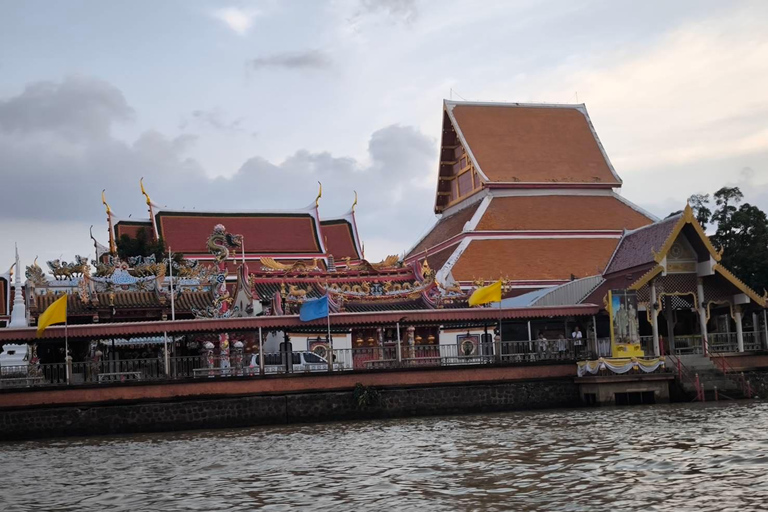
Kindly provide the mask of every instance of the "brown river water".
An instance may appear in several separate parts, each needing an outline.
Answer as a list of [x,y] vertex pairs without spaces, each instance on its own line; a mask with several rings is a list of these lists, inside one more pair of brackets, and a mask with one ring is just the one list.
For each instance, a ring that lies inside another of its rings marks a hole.
[[324,510],[333,511],[388,510],[448,511],[455,510],[532,510],[555,511],[596,510],[768,510],[768,401],[548,411],[332,423],[324,424],[0,443],[0,511],[157,511]]

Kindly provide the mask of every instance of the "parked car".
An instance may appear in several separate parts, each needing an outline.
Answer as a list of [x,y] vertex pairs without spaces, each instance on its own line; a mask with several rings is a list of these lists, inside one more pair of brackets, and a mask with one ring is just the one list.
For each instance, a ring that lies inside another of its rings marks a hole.
[[[292,372],[296,373],[309,372],[323,372],[328,371],[328,360],[310,351],[291,352]],[[286,371],[286,366],[285,355],[281,353],[269,353],[264,355],[265,373],[281,373]],[[259,365],[259,358],[258,354],[252,354],[249,367],[258,369]],[[338,362],[334,364],[334,371],[343,370],[343,365]]]

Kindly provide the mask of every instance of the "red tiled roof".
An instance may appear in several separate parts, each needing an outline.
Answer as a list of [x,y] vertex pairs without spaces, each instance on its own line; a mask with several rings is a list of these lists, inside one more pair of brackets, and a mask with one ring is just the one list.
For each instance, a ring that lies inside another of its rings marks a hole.
[[462,232],[464,226],[472,217],[481,203],[478,202],[451,215],[441,217],[430,231],[410,252],[406,258],[422,253],[426,250]]
[[652,223],[651,219],[612,196],[577,196],[554,195],[546,196],[494,197],[477,226],[476,230],[611,230],[634,229]]
[[147,235],[151,237],[152,235],[152,227],[150,221],[128,221],[122,220],[115,224],[115,234],[117,239],[124,235],[134,238],[136,237],[139,230],[143,228],[148,231]]
[[559,280],[566,281],[573,275],[578,278],[599,274],[604,269],[616,246],[618,240],[614,238],[597,238],[593,239],[571,238],[557,239],[519,239],[473,240],[452,268],[452,275],[456,281],[471,281],[477,278],[492,280],[502,277],[517,281]]
[[661,221],[625,234],[619,243],[609,267],[605,271],[606,275],[653,262],[654,257],[652,250],[660,250],[680,219],[680,215],[676,215]]
[[208,254],[206,243],[216,224],[223,224],[228,232],[243,235],[246,253],[271,254],[304,253],[321,253],[315,219],[310,214],[216,214],[185,212],[160,212],[157,216],[159,230],[167,245],[177,252],[188,254]]
[[321,221],[322,233],[326,243],[326,251],[330,254],[338,261],[349,256],[353,260],[361,258],[357,250],[355,242],[355,236],[353,231],[353,227],[347,220],[341,220],[335,220]]
[[540,183],[544,182],[591,183],[619,186],[620,182],[614,176],[593,132],[586,115],[575,108],[562,107],[467,104],[454,105],[452,113],[483,173],[493,182]]

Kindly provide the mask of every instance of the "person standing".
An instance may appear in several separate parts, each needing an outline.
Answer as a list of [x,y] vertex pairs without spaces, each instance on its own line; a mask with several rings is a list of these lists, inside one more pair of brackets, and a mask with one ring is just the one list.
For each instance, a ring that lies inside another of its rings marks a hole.
[[578,325],[574,327],[574,331],[570,334],[572,339],[574,348],[575,356],[577,359],[580,358],[583,350],[583,334],[580,329]]
[[567,351],[567,341],[563,334],[559,334],[556,344],[558,359],[565,359]]
[[541,331],[538,333],[537,342],[539,357],[539,359],[545,359],[547,355],[548,349],[548,342],[544,335]]

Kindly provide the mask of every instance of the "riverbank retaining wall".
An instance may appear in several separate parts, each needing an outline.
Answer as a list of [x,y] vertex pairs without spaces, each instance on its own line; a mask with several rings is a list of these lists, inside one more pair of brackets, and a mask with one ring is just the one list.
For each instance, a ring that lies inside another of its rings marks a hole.
[[[60,403],[8,406],[9,402],[23,403],[18,397],[0,396],[0,440],[10,440],[79,435],[89,435],[218,428],[340,420],[507,411],[529,409],[578,406],[579,402],[578,387],[570,376],[560,376],[561,370],[553,366],[547,371],[556,375],[542,378],[515,379],[508,369],[487,368],[491,374],[502,372],[509,378],[482,381],[470,379],[464,382],[440,382],[441,373],[433,371],[431,380],[439,382],[397,385],[398,380],[414,380],[415,371],[410,373],[410,378],[399,379],[397,374],[387,374],[390,385],[376,385],[362,383],[356,394],[354,385],[333,389],[334,377],[355,381],[352,375],[326,376],[326,389],[311,391],[281,391],[233,396],[216,389],[217,385],[245,383],[249,381],[207,382],[205,389],[212,394],[182,395],[157,399],[131,400],[115,400],[87,403]],[[271,380],[275,389],[279,380],[302,383],[303,378]],[[368,401],[359,399],[361,392],[367,392]],[[371,375],[358,375],[359,380],[370,380]],[[6,398],[6,408],[1,405]]]

